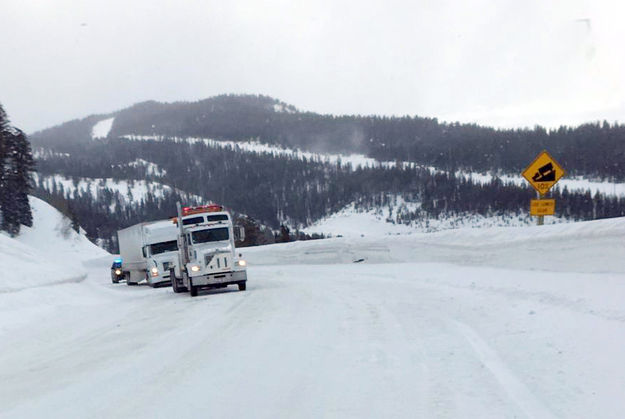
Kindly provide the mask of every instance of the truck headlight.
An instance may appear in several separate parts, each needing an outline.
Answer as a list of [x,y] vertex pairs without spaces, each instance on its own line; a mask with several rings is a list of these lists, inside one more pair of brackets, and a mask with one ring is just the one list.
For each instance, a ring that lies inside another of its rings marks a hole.
[[154,268],[151,268],[151,275],[154,277],[158,276],[158,269],[156,267],[152,267]]
[[236,261],[236,265],[239,266],[244,267],[248,264],[247,263],[246,261],[241,259],[241,260]]
[[196,265],[192,265],[191,267],[191,271],[194,272],[199,272],[201,268],[199,267],[201,266]]
[[121,275],[121,272],[123,272],[119,269],[117,269],[114,271],[116,275]]

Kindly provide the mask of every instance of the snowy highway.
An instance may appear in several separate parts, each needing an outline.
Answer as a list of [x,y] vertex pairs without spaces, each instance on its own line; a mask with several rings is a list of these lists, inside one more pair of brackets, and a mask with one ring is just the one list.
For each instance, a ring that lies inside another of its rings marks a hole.
[[[625,367],[621,361],[625,342],[624,275],[620,274],[528,271],[434,263],[266,265],[250,267],[248,290],[206,291],[196,298],[173,294],[170,288],[156,289],[111,284],[108,274],[109,257],[91,262],[85,281],[0,294],[0,301],[13,305],[12,316],[1,321],[0,380],[0,416],[5,417],[384,417],[598,417],[621,417],[625,409]],[[250,260],[268,250],[254,250]],[[600,281],[600,291],[592,291]]]

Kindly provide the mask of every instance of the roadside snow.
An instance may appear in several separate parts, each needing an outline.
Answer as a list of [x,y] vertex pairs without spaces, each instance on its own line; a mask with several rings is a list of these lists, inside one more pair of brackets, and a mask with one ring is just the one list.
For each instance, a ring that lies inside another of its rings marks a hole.
[[82,261],[105,256],[107,252],[93,244],[85,237],[76,233],[72,228],[69,220],[52,207],[38,198],[29,197],[33,215],[33,228],[22,226],[20,235],[13,239],[0,233],[0,265],[5,267],[5,274],[0,275],[0,293],[56,283],[79,281],[85,278],[86,271],[82,266]]
[[610,219],[539,226],[518,227],[467,228],[428,233],[415,232],[409,235],[386,235],[382,236],[366,235],[367,225],[363,224],[360,231],[366,232],[364,237],[355,236],[267,246],[245,249],[247,257],[252,265],[266,265],[326,263],[350,263],[361,259],[369,263],[435,262],[477,266],[486,266],[511,269],[569,272],[610,273],[625,274],[625,264],[622,256],[625,252],[625,217]]
[[101,138],[106,138],[108,135],[112,127],[115,118],[113,117],[98,122],[93,126],[91,135],[92,139]]
[[[449,216],[442,216],[438,218],[421,218],[414,220],[401,220],[402,214],[414,213],[420,208],[420,203],[407,202],[399,196],[390,198],[393,202],[375,209],[357,209],[355,204],[348,205],[341,210],[300,230],[308,234],[323,234],[327,236],[357,237],[425,233],[454,229],[470,228],[470,229],[490,227],[517,227],[530,226],[536,223],[535,217],[531,217],[527,212],[523,212],[519,215],[484,216],[477,214],[469,214]],[[570,222],[565,218],[554,216],[546,216],[545,225]]]

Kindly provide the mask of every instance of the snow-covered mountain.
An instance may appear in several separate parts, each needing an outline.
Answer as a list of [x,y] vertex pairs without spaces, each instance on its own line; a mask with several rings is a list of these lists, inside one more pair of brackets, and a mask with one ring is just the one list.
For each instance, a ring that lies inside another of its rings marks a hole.
[[[247,217],[251,226],[271,234],[247,234],[250,238],[263,236],[263,243],[289,228],[294,236],[305,238],[304,233],[345,234],[345,226],[358,224],[345,218],[389,221],[379,228],[397,232],[435,231],[466,226],[528,225],[534,221],[528,216],[529,202],[536,195],[519,173],[544,148],[549,148],[568,173],[549,194],[557,201],[556,215],[547,222],[599,219],[625,215],[625,171],[613,157],[621,154],[623,127],[598,124],[548,132],[538,127],[533,130],[505,131],[416,117],[386,118],[374,116],[332,116],[300,111],[273,98],[249,95],[224,95],[196,102],[161,103],[146,102],[109,114],[94,115],[33,134],[39,174],[36,194],[51,201],[60,201],[92,237],[114,252],[116,230],[143,220],[158,219],[173,215],[176,202],[218,202]],[[601,159],[588,146],[601,143]],[[399,199],[405,206],[388,204]]]

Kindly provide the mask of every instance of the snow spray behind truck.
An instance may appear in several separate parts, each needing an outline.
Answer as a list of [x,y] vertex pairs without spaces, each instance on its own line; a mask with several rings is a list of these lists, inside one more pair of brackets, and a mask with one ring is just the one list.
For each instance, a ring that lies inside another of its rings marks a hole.
[[123,260],[122,268],[128,285],[134,285],[145,279],[151,287],[168,284],[170,280],[170,267],[176,263],[178,246],[177,242],[178,230],[169,219],[159,221],[140,223],[117,232],[120,252],[120,256]]
[[220,288],[236,284],[241,291],[245,290],[247,281],[246,262],[237,255],[235,250],[234,229],[231,216],[222,206],[214,204],[194,207],[183,207],[177,202],[178,217],[175,221],[178,228],[178,262],[169,270],[173,289],[175,293],[189,291],[191,296],[196,296],[200,288]]

